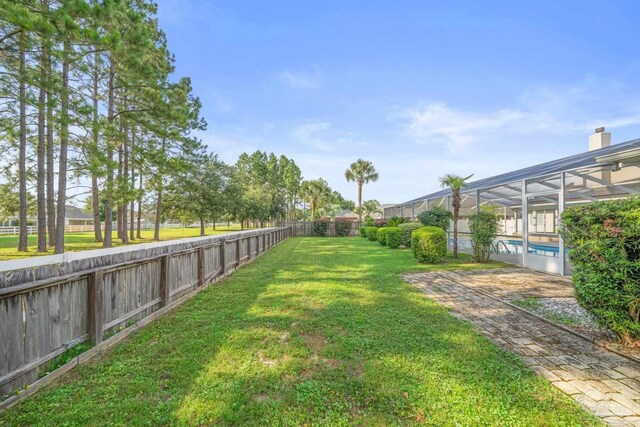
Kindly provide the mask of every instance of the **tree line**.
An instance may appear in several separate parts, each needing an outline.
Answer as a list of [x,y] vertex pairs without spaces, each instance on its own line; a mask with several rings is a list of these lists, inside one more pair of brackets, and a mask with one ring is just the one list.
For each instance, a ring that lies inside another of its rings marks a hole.
[[[104,247],[112,247],[112,222],[117,223],[117,235],[125,244],[133,235],[134,207],[140,208],[144,191],[156,191],[159,211],[168,170],[181,170],[186,164],[185,160],[203,151],[202,143],[192,134],[207,127],[200,115],[201,102],[193,93],[189,77],[173,79],[174,59],[167,47],[166,36],[158,26],[155,4],[144,0],[1,0],[0,5],[0,145],[2,174],[6,199],[17,198],[20,229],[18,251],[27,251],[27,223],[30,197],[34,199],[37,222],[37,250],[44,253],[50,245],[58,254],[64,251],[65,211],[70,181],[85,182],[92,196],[96,240],[103,242]],[[99,220],[99,200],[104,200],[104,222]]]
[[65,212],[68,200],[74,197],[88,200],[93,217],[94,239],[105,247],[113,246],[112,232],[125,244],[140,237],[140,222],[144,213],[152,215],[155,225],[154,239],[159,239],[160,224],[167,218],[200,223],[202,233],[206,223],[226,219],[244,223],[251,219],[262,225],[275,220],[315,219],[316,215],[332,216],[339,209],[354,209],[353,204],[331,189],[323,179],[303,181],[300,169],[291,158],[264,152],[242,154],[235,164],[228,165],[209,152],[196,135],[208,125],[201,115],[201,101],[195,96],[189,77],[175,77],[173,56],[167,46],[166,36],[158,25],[156,4],[147,0],[0,0],[0,215],[15,212],[19,225],[18,251],[27,251],[28,219],[37,218],[37,251],[46,252],[51,246],[57,254],[64,251]]

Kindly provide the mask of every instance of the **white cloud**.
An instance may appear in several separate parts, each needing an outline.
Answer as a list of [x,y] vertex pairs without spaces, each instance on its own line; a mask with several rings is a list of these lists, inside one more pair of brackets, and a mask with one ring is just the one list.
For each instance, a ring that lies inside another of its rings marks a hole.
[[320,83],[320,72],[316,69],[310,72],[296,71],[292,71],[288,69],[285,69],[277,74],[277,78],[291,86],[292,88],[310,90],[319,88]]
[[216,153],[226,162],[231,163],[235,163],[239,155],[244,152],[250,153],[260,148],[262,141],[258,138],[254,136],[249,136],[241,129],[211,129],[203,132],[199,135],[203,142],[212,152]]
[[[589,133],[596,127],[604,125],[609,129],[640,124],[640,112],[636,106],[616,107],[607,104],[607,97],[580,87],[557,90],[549,88],[540,88],[526,93],[517,100],[518,107],[503,108],[491,111],[478,111],[451,107],[441,102],[420,102],[395,114],[393,118],[399,118],[403,134],[420,144],[444,145],[452,151],[471,144],[494,141],[500,142],[515,138],[532,137],[542,131],[549,135],[565,135],[571,133]],[[618,115],[611,115],[608,111],[618,111]]]
[[291,135],[296,141],[321,151],[330,152],[335,151],[335,146],[320,135],[331,127],[331,124],[327,122],[317,121],[311,121],[298,126],[291,131]]

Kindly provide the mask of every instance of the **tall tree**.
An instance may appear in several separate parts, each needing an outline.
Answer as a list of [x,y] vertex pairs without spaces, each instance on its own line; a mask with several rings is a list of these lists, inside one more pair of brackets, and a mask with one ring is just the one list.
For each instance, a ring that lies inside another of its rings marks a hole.
[[454,174],[448,174],[439,178],[440,183],[442,188],[449,188],[451,191],[453,215],[453,255],[456,259],[458,256],[458,225],[459,213],[461,205],[461,196],[460,192],[462,188],[466,186],[468,180],[474,175],[470,175],[466,177],[462,177]]
[[357,161],[353,162],[345,172],[345,177],[348,182],[357,182],[358,198],[358,208],[359,224],[362,224],[362,188],[365,183],[374,182],[378,180],[379,176],[375,168],[371,162],[359,158]]
[[27,141],[27,103],[26,82],[27,78],[26,63],[27,35],[24,29],[20,34],[18,49],[19,49],[19,67],[18,71],[19,89],[19,160],[18,164],[19,174],[19,228],[18,251],[26,252],[28,243],[27,212],[27,180],[26,163]]
[[315,221],[317,211],[325,204],[331,202],[333,194],[328,184],[324,179],[320,178],[321,179],[304,181],[301,186],[301,193],[305,200],[309,203],[311,211],[311,221]]

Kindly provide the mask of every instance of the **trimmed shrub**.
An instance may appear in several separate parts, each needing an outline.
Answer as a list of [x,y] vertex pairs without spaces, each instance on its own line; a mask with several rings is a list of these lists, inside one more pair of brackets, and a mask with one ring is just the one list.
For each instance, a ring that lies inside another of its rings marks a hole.
[[569,208],[563,213],[560,232],[569,250],[569,258],[573,266],[573,280],[576,290],[576,296],[581,305],[587,309],[601,325],[619,334],[621,338],[629,343],[640,338],[640,198],[634,197],[629,199],[591,203]]
[[313,234],[314,236],[325,237],[327,233],[328,228],[328,224],[327,221],[317,220],[313,222]]
[[365,238],[367,237],[366,232],[366,228],[367,227],[363,226],[358,229],[359,236]]
[[447,234],[441,227],[425,226],[413,231],[411,239],[411,247],[415,258],[419,261],[429,263],[439,263],[447,254]]
[[383,227],[387,225],[387,219],[381,218],[374,220],[374,226],[379,227],[377,228]]
[[489,262],[492,245],[498,233],[498,222],[496,214],[494,210],[484,210],[480,212],[472,215],[468,219],[472,247],[473,251],[473,258],[480,263],[484,263]]
[[402,229],[399,227],[386,227],[386,242],[387,246],[393,249],[397,249],[400,245],[402,233]]
[[347,237],[350,235],[352,224],[350,221],[336,221],[335,224],[335,231],[336,237]]
[[406,219],[402,217],[394,216],[388,220],[386,225],[389,227],[396,227],[400,225],[401,224],[406,222]]
[[379,228],[371,226],[373,227],[367,227],[366,226],[365,231],[367,238],[371,241],[376,241],[377,239],[377,235],[378,229]]
[[411,235],[413,231],[423,226],[422,224],[415,222],[409,222],[398,225],[402,232],[401,236],[400,245],[407,248],[411,247]]
[[379,243],[381,246],[385,246],[387,243],[386,239],[386,235],[387,227],[379,227],[377,233],[377,239]]
[[452,213],[444,208],[438,207],[432,207],[429,211],[421,212],[418,216],[418,220],[425,226],[433,226],[442,228],[446,231],[450,225],[450,221],[452,218]]

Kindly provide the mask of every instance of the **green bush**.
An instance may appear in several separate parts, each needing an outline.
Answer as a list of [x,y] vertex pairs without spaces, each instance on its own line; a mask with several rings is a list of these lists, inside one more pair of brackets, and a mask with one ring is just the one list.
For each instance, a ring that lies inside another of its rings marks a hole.
[[415,222],[410,222],[408,223],[404,223],[399,226],[402,232],[400,243],[400,245],[407,248],[411,247],[411,235],[413,231],[423,226],[422,224]]
[[450,225],[450,221],[452,218],[452,213],[445,209],[437,206],[427,210],[429,211],[421,212],[418,216],[418,220],[425,226],[433,226],[442,228],[446,231]]
[[400,246],[402,233],[402,229],[399,227],[386,227],[386,242],[387,246],[393,249],[397,249]]
[[367,238],[371,241],[375,241],[377,240],[377,236],[378,228],[376,227],[370,226],[372,227],[366,227],[365,230]]
[[395,217],[391,217],[387,222],[386,226],[391,227],[396,227],[400,225],[401,224],[406,222],[406,219],[402,217],[394,216]]
[[317,220],[313,222],[313,235],[316,236],[322,237],[326,236],[328,228],[328,223],[325,221]]
[[629,199],[591,203],[569,208],[563,213],[560,232],[569,250],[569,258],[573,266],[573,280],[578,301],[589,311],[600,324],[619,334],[624,340],[629,341],[640,338],[640,198],[634,197]]
[[413,231],[412,236],[411,246],[414,256],[418,261],[430,263],[438,263],[447,255],[447,234],[441,227],[425,226]]
[[377,238],[377,239],[379,243],[381,246],[385,246],[387,243],[386,239],[386,235],[387,227],[380,227],[379,229],[378,227]]
[[364,227],[370,227],[375,225],[375,223],[374,219],[370,217],[366,217],[364,221]]
[[468,220],[472,247],[473,251],[473,257],[477,262],[484,263],[489,262],[492,245],[498,233],[498,219],[494,210],[482,210],[481,212],[471,215]]
[[344,221],[336,221],[335,224],[335,231],[336,237],[347,237],[350,235],[352,224],[350,221],[346,221],[342,220]]
[[362,237],[366,238],[367,237],[366,232],[366,228],[367,227],[363,226],[358,229],[359,236]]

